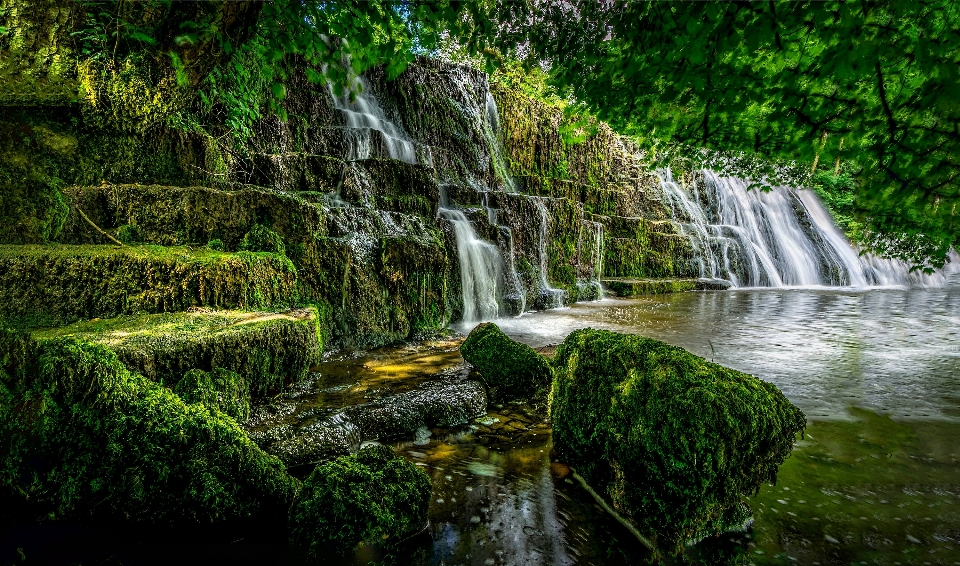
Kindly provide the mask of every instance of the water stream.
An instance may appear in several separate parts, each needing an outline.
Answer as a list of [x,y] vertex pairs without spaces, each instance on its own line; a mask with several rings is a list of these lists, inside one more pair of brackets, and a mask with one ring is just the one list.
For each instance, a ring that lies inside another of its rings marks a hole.
[[[781,468],[777,485],[766,485],[751,501],[756,522],[746,531],[707,539],[668,563],[713,565],[782,564],[954,564],[960,560],[960,395],[960,275],[951,275],[942,289],[823,290],[783,289],[685,293],[628,300],[606,300],[497,320],[507,334],[547,353],[572,330],[587,326],[646,335],[688,348],[697,354],[773,382],[808,415],[806,436]],[[421,565],[561,564],[610,565],[646,563],[651,556],[623,527],[608,517],[569,476],[569,469],[552,458],[549,423],[524,404],[490,405],[487,414],[464,426],[433,429],[392,443],[395,449],[431,476],[430,528],[403,548],[401,563]],[[329,408],[408,390],[426,380],[464,374],[455,340],[344,354],[320,367],[317,400],[303,402]],[[343,562],[361,565],[379,556],[374,548]]]

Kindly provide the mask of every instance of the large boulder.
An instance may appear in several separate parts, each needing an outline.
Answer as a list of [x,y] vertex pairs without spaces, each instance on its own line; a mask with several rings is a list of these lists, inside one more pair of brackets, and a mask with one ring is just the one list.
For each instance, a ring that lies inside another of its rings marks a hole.
[[0,328],[0,497],[34,518],[125,520],[154,523],[200,524],[253,517],[270,522],[284,516],[300,485],[276,458],[259,449],[229,416],[202,403],[186,404],[176,393],[126,369],[113,352],[103,346],[67,337],[38,344],[24,334]]
[[330,553],[346,555],[365,545],[391,546],[422,529],[426,524],[431,488],[429,477],[413,464],[394,454],[392,449],[379,444],[369,446],[354,454],[317,466],[305,482],[290,511],[290,543],[305,550],[311,558],[322,558]]
[[549,362],[527,345],[516,342],[507,337],[495,323],[484,323],[477,326],[462,344],[460,350],[463,358],[477,368],[496,397],[502,399],[530,399],[536,397],[544,397],[552,380],[552,374]]
[[743,525],[750,515],[747,498],[756,493],[762,484],[775,482],[779,465],[789,456],[796,436],[805,428],[805,415],[773,385],[746,374],[711,363],[680,348],[651,339],[600,330],[584,329],[571,333],[555,352],[551,412],[554,446],[560,458],[571,466],[662,552],[675,552],[686,542]]

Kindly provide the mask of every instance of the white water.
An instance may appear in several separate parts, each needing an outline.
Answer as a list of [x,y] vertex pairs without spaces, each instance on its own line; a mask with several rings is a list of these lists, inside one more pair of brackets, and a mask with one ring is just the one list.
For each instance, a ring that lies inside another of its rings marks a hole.
[[460,269],[463,304],[463,322],[474,322],[496,319],[500,313],[500,298],[503,294],[501,289],[503,280],[504,266],[497,246],[479,238],[469,220],[462,211],[450,208],[440,207],[438,215],[450,222],[454,228]]
[[[390,158],[413,164],[418,162],[416,148],[410,137],[388,118],[374,96],[367,83],[362,77],[354,77],[354,84],[340,96],[336,96],[331,85],[330,92],[334,105],[344,116],[348,146],[347,160],[369,159],[372,154],[372,130],[380,133],[386,150]],[[360,93],[351,100],[351,91]]]
[[[728,279],[737,287],[824,287],[917,286],[930,287],[943,286],[945,279],[941,270],[929,275],[913,270],[905,262],[859,253],[844,237],[817,196],[811,190],[780,187],[767,191],[748,189],[748,183],[742,179],[721,177],[710,171],[703,171],[703,181],[688,189],[673,181],[670,170],[659,172],[664,195],[682,232],[693,248],[701,277]],[[949,269],[959,269],[960,265],[954,262]]]
[[548,266],[547,240],[548,236],[548,213],[545,205],[543,201],[544,197],[530,197],[535,206],[540,214],[540,226],[538,247],[539,263],[539,270],[541,305],[542,308],[559,308],[564,306],[564,300],[566,296],[566,291],[559,289],[552,288],[547,280]]

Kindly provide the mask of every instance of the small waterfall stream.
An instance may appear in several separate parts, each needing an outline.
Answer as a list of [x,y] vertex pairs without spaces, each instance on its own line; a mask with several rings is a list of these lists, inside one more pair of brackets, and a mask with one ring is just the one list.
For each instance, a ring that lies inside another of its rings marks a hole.
[[775,186],[771,191],[749,190],[747,180],[722,177],[709,170],[703,172],[703,181],[688,189],[675,182],[669,169],[658,172],[665,198],[681,231],[695,251],[701,277],[727,279],[736,287],[799,287],[942,286],[946,280],[941,270],[928,275],[911,269],[904,261],[880,258],[870,254],[859,254],[838,229],[816,194],[809,190]]
[[[350,161],[370,158],[373,154],[373,132],[379,133],[389,157],[412,164],[418,163],[417,151],[414,143],[400,127],[389,119],[373,95],[367,82],[361,77],[355,77],[353,85],[340,96],[336,96],[331,85],[330,92],[335,107],[344,116],[345,134],[348,145],[348,154],[345,158]],[[351,91],[360,93],[351,100]]]

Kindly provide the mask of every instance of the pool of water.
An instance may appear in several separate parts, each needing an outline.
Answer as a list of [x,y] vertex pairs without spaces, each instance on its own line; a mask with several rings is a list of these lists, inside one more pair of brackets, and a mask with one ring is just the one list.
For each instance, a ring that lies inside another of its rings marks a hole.
[[[538,348],[550,348],[574,329],[587,326],[641,334],[682,346],[704,357],[775,383],[810,419],[806,434],[782,468],[776,485],[764,486],[752,501],[756,521],[748,531],[701,542],[678,562],[713,564],[960,564],[960,285],[942,289],[853,292],[818,290],[757,290],[676,294],[625,301],[609,300],[497,321],[506,334]],[[528,426],[500,413],[489,415],[508,431],[524,429],[519,437],[483,427],[434,439],[425,447],[398,443],[396,448],[430,472],[436,491],[431,509],[431,539],[415,562],[425,564],[624,564],[650,561],[650,554],[604,512],[551,461],[549,434],[533,435]]]

